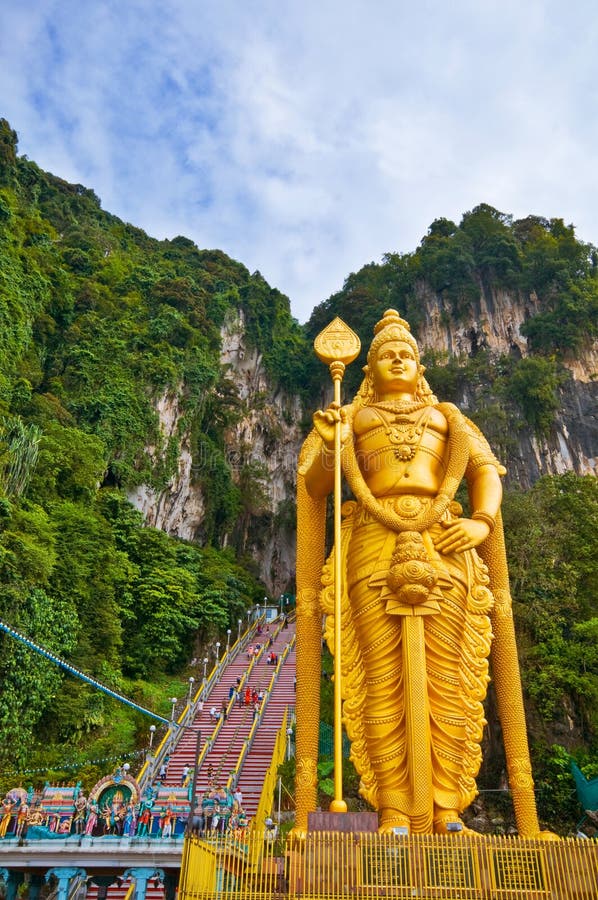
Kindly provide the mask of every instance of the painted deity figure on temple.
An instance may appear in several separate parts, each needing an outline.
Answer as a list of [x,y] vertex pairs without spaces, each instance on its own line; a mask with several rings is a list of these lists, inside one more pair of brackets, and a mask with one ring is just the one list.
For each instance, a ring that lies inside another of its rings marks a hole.
[[27,816],[27,828],[32,827],[38,827],[43,825],[46,819],[46,811],[39,801],[30,807]]
[[9,827],[12,815],[16,805],[15,799],[8,793],[4,798],[2,802],[0,811],[2,815],[0,819],[0,838],[6,837]]
[[29,809],[28,802],[22,798],[18,807],[16,822],[15,835],[18,837],[22,837],[25,835],[26,831]]
[[135,808],[133,802],[128,802],[126,808],[123,820],[122,833],[124,837],[129,837],[135,834]]
[[108,835],[112,833],[113,821],[113,814],[111,806],[108,802],[105,802],[102,808],[101,812],[101,816],[103,820],[103,831],[104,835]]
[[137,836],[144,837],[148,837],[151,835],[152,823],[152,808],[154,804],[154,800],[148,799],[150,800],[143,800],[140,805],[138,818],[137,821]]
[[169,838],[172,836],[173,826],[173,822],[175,818],[172,808],[169,806],[162,809],[159,822],[160,824],[159,833],[162,838]]
[[[510,600],[503,549],[493,585],[485,562],[502,540],[501,507],[503,469],[478,428],[450,403],[439,403],[425,379],[417,344],[406,322],[390,309],[376,326],[363,381],[353,402],[339,409],[334,404],[313,414],[314,428],[304,443],[298,469],[297,643],[297,831],[305,830],[308,811],[315,809],[319,691],[312,672],[320,670],[321,616],[326,615],[325,638],[334,654],[334,554],[324,561],[326,498],[334,489],[335,424],[340,422],[342,473],[355,499],[343,504],[341,641],[343,720],[351,745],[351,757],[361,778],[360,794],[379,812],[380,832],[425,833],[464,831],[461,814],[476,796],[491,639],[497,585],[501,611]],[[531,778],[525,733],[523,754],[510,753],[513,766],[520,768],[520,786],[529,793]],[[470,510],[466,515],[454,496],[463,479],[467,484]],[[527,831],[538,831],[534,806]]]
[[75,833],[80,835],[84,833],[87,814],[87,800],[84,794],[80,792],[77,797],[74,804],[73,826],[74,826]]
[[99,814],[99,805],[95,800],[91,800],[88,802],[87,815],[84,832],[88,836],[92,836],[95,828],[98,822]]

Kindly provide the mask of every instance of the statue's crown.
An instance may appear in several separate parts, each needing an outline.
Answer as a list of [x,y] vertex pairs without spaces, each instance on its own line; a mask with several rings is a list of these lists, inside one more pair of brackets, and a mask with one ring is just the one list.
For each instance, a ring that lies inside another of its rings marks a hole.
[[384,313],[383,318],[374,326],[374,337],[372,341],[368,355],[368,364],[371,364],[377,353],[381,345],[386,342],[395,340],[407,342],[412,348],[419,364],[419,349],[416,341],[411,332],[408,322],[401,317],[396,309],[389,309]]
[[409,323],[400,316],[397,310],[391,308],[385,311],[382,319],[374,326],[374,334],[376,335],[383,329],[392,325],[398,326],[410,333],[410,328]]

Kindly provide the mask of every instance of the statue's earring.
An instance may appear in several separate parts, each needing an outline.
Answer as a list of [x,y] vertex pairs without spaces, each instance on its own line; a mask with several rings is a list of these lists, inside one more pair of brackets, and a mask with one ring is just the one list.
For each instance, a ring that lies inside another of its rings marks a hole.
[[373,389],[373,377],[369,365],[365,365],[362,370],[364,374],[365,378],[365,383],[368,389],[369,390]]

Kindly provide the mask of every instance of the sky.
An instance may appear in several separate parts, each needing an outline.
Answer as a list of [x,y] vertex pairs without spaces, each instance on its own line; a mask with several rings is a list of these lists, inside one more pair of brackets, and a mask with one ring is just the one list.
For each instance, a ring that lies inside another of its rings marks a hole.
[[346,276],[389,252],[413,252],[435,218],[459,219],[481,202],[519,218],[530,214],[562,218],[575,226],[578,238],[598,245],[598,6],[591,0],[289,0],[4,0],[0,5],[0,113],[19,134],[19,152],[62,179],[94,189],[106,210],[162,239],[185,234],[201,248],[220,248],[289,296],[294,317],[304,323],[315,306],[343,287]]

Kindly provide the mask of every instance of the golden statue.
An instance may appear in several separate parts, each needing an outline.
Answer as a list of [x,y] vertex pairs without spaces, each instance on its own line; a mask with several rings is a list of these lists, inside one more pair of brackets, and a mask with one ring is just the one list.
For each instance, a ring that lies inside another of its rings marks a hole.
[[[438,402],[425,379],[418,348],[409,326],[393,309],[376,326],[361,387],[352,403],[341,408],[339,402],[313,415],[314,428],[302,447],[298,472],[297,627],[297,744],[296,833],[305,833],[308,813],[316,806],[319,692],[322,616],[326,615],[325,637],[333,654],[340,634],[342,719],[351,744],[351,757],[361,778],[360,794],[379,812],[380,832],[443,833],[464,829],[459,816],[477,794],[476,779],[480,764],[489,655],[494,631],[493,667],[519,834],[536,837],[539,833],[527,743],[500,514],[502,468],[479,429],[452,404]],[[343,473],[355,499],[344,504],[340,546],[324,561],[326,499],[334,487],[335,431]],[[472,513],[466,517],[454,494],[465,479]],[[340,623],[335,620],[335,557],[341,570]]]

